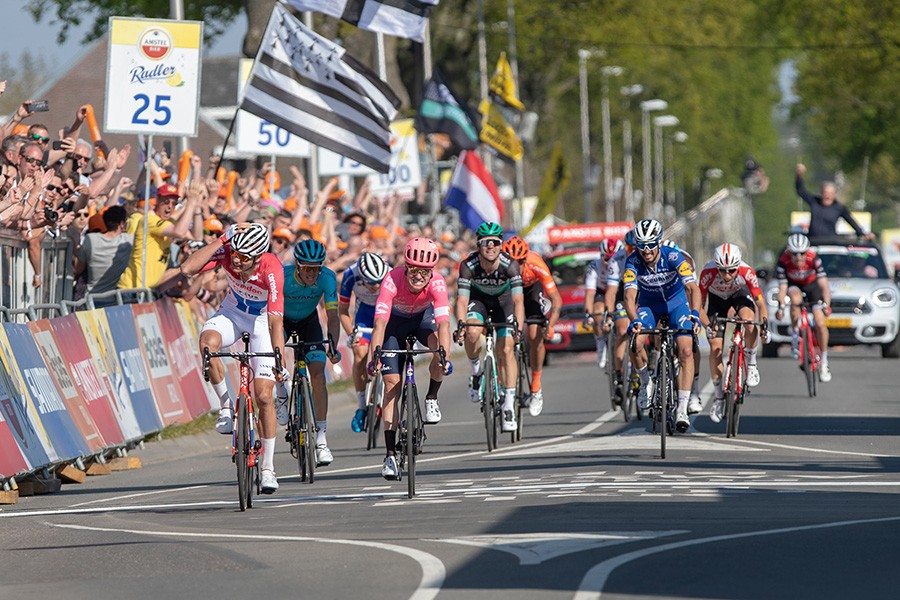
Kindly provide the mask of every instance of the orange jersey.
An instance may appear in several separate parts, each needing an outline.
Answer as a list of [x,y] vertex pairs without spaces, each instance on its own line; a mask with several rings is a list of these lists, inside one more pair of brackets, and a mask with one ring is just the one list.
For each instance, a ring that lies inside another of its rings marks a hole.
[[541,284],[545,292],[549,293],[556,290],[556,285],[549,268],[539,254],[533,251],[528,251],[524,263],[521,264],[521,272],[523,288],[527,288],[537,283]]

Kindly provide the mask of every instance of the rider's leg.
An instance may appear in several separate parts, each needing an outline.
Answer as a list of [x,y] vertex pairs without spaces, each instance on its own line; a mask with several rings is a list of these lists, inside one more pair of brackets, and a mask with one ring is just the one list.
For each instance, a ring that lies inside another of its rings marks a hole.
[[308,360],[307,367],[309,374],[315,408],[316,417],[317,435],[316,443],[317,447],[327,447],[327,427],[328,395],[325,374],[325,368],[324,355],[320,361],[310,353]]
[[517,369],[517,364],[515,360],[513,338],[509,335],[498,336],[496,344],[498,363],[501,373],[501,377],[505,390],[505,394],[503,404],[503,411],[510,410],[514,411],[515,389],[515,385],[518,374]]
[[275,440],[277,429],[276,417],[273,400],[274,380],[257,376],[254,380],[254,393],[259,421],[259,430],[262,452],[261,469],[274,471],[274,462]]
[[628,322],[627,318],[619,318],[614,321],[614,326],[616,329],[616,336],[614,352],[615,358],[615,368],[620,377],[623,366],[624,355],[627,345],[628,336],[627,335]]
[[827,354],[829,339],[829,332],[826,323],[826,317],[820,304],[817,309],[814,308],[813,313],[816,330],[817,339],[819,343],[821,362],[826,365],[828,361]]
[[527,337],[529,345],[529,357],[532,370],[532,376],[530,384],[530,389],[531,393],[536,393],[542,389],[541,381],[542,369],[546,351],[544,346],[543,333],[543,328],[536,324],[529,324],[527,327]]
[[717,336],[709,340],[710,350],[709,362],[712,382],[713,382],[715,399],[719,399],[724,396],[722,379],[724,370],[723,363],[723,352],[724,340]]
[[[209,362],[209,374],[210,382],[220,401],[220,408],[224,408],[232,406],[228,395],[227,384],[225,380],[225,368],[220,358],[211,358]],[[221,348],[222,344],[222,338],[220,332],[213,330],[205,330],[200,334],[199,344],[201,351],[206,348],[212,353],[218,352]]]
[[[748,365],[757,365],[757,343],[759,339],[759,328],[754,325],[748,325],[744,327],[745,354]],[[741,307],[738,311],[738,317],[747,320],[753,320],[756,315],[755,309],[745,307]]]
[[693,336],[683,335],[676,337],[676,344],[680,366],[677,384],[678,406],[677,413],[687,412],[687,405],[690,395],[694,369],[693,352]]
[[400,375],[399,374],[387,374],[383,375],[383,381],[384,387],[382,413],[383,416],[386,456],[390,456],[395,455],[396,437],[396,431],[397,423],[395,418],[395,414],[396,401],[399,397],[400,391]]
[[[484,332],[483,328],[475,327],[466,327],[464,337],[464,348],[472,368],[472,375],[476,376],[481,374],[481,367],[480,356],[482,343],[481,338]],[[479,324],[484,321],[470,318],[466,324]]]
[[[597,356],[597,363],[601,370],[605,368],[608,360],[607,337],[605,333],[600,329],[602,316],[598,316],[593,318],[595,340]],[[592,309],[593,313],[603,313],[605,305],[601,302],[595,302]],[[602,295],[599,296],[602,300]]]
[[791,340],[792,352],[796,358],[796,353],[799,346],[799,331],[800,305],[802,301],[802,293],[797,287],[789,287],[788,294],[791,304],[790,309],[791,331]]
[[352,372],[353,380],[358,402],[357,409],[364,409],[366,403],[365,392],[367,380],[366,368],[369,348],[368,344],[358,343],[352,347],[353,355],[353,363]]

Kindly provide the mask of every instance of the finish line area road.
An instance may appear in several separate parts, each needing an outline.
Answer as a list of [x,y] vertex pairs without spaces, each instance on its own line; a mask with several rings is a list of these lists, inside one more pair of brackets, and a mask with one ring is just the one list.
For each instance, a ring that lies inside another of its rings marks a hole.
[[[148,444],[133,454],[143,459],[144,467],[63,487],[61,493],[24,498],[0,511],[3,540],[0,599],[36,594],[54,598],[378,598],[523,599],[654,598],[896,598],[894,570],[900,558],[900,406],[896,360],[882,359],[876,349],[856,348],[829,352],[834,379],[810,399],[794,359],[759,359],[762,381],[743,405],[738,438],[730,439],[708,418],[711,384],[703,386],[704,412],[693,416],[690,432],[668,439],[667,459],[659,459],[659,436],[649,433],[647,419],[625,423],[620,412],[610,411],[607,382],[589,354],[553,355],[543,374],[545,409],[537,419],[526,416],[523,439],[513,445],[505,433],[497,450],[487,453],[481,412],[467,396],[468,367],[464,358],[441,388],[442,424],[426,427],[427,441],[417,463],[417,497],[406,499],[406,481],[387,482],[380,475],[384,441],[367,453],[364,435],[349,431],[354,405],[346,392],[332,394],[328,439],[336,461],[317,470],[315,484],[302,483],[280,434],[275,463],[281,487],[275,495],[254,497],[253,509],[239,513],[229,437],[211,433]],[[419,371],[420,388],[427,387],[427,372]]]

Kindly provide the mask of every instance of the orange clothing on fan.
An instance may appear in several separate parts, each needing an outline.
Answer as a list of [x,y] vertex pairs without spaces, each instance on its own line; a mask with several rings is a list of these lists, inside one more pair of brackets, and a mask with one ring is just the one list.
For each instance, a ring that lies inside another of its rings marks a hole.
[[528,288],[539,282],[542,286],[545,292],[550,293],[556,290],[556,285],[549,268],[540,255],[533,251],[528,250],[524,263],[521,263],[521,270],[522,284],[523,288]]

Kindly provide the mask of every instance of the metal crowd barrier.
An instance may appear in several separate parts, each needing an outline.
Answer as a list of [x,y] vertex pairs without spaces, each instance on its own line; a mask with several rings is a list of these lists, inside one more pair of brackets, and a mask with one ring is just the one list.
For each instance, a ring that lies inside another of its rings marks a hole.
[[41,265],[42,285],[36,289],[32,286],[34,270],[28,256],[28,242],[19,231],[0,229],[0,288],[0,304],[12,310],[23,309],[36,304],[56,304],[65,299],[71,299],[74,280],[72,274],[72,241],[67,235],[54,236],[46,235],[41,244]]

